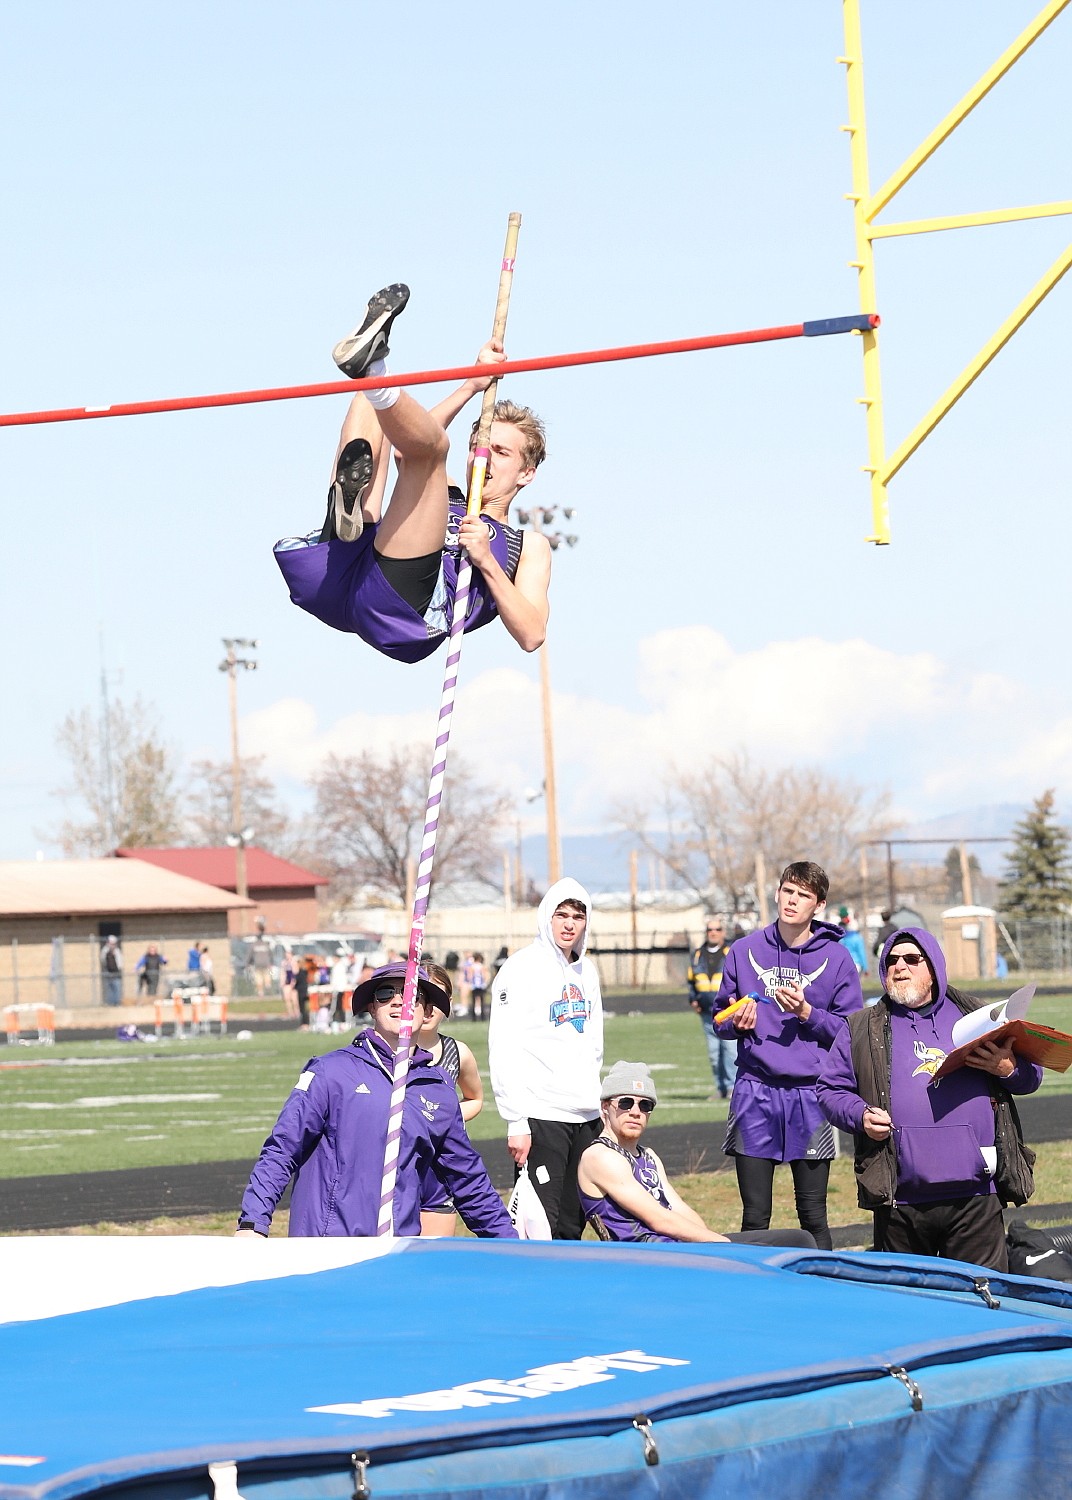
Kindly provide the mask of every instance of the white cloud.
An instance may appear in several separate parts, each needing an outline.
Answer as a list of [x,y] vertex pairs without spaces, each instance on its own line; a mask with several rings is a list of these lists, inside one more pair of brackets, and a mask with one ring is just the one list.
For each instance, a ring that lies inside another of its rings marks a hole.
[[[753,651],[735,652],[723,635],[703,625],[656,633],[638,642],[634,701],[623,700],[623,683],[598,681],[590,694],[554,694],[554,738],[563,827],[575,833],[598,827],[611,800],[652,791],[665,764],[687,765],[743,748],[762,764],[817,763],[893,791],[900,805],[923,817],[971,802],[1013,801],[1072,778],[1072,719],[1033,697],[1016,681],[988,672],[960,673],[933,652],[898,653],[857,638],[837,642],[809,637],[774,641]],[[516,792],[543,782],[540,684],[532,671],[503,667],[465,682],[459,692],[452,742],[483,774]],[[352,713],[324,725],[304,699],[285,699],[242,720],[243,746],[264,756],[275,773],[304,780],[328,753],[347,753],[372,745],[432,742],[439,704],[405,714]],[[538,806],[528,817],[539,824]]]

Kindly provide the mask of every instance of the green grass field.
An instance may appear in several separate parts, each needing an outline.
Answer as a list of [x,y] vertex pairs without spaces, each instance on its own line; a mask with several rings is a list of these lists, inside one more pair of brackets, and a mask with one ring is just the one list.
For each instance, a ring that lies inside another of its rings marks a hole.
[[[229,1036],[149,1043],[87,1042],[0,1049],[0,1178],[254,1158],[307,1058],[349,1043],[351,1035],[325,1036],[296,1032],[263,1032],[242,1043]],[[712,1082],[699,1027],[691,1011],[680,1014],[640,1017],[611,1015],[606,1022],[606,1058],[644,1058],[656,1065],[662,1096],[658,1119],[667,1123],[721,1118],[726,1105],[708,1103]],[[480,1023],[455,1022],[451,1031],[474,1049],[487,1089],[484,1109],[469,1128],[474,1140],[505,1135],[487,1084],[487,1025]]]
[[[244,1042],[237,1042],[232,1034],[158,1043],[124,1043],[102,1040],[43,1047],[0,1047],[0,1178],[254,1158],[307,1057],[348,1044],[349,1036],[320,1036],[296,1031],[261,1033]],[[656,1124],[679,1124],[722,1119],[727,1106],[710,1098],[713,1086],[699,1024],[683,1002],[681,1012],[639,1015],[614,1010],[615,1000],[608,1001],[605,1055],[608,1064],[620,1057],[652,1063],[661,1094]],[[500,1137],[505,1133],[487,1087],[487,1026],[481,1023],[454,1022],[450,1030],[474,1049],[488,1091],[483,1111],[469,1127],[474,1140]],[[1033,1011],[1034,1018],[1067,1030],[1072,1022],[1072,996],[1042,997]],[[1045,1073],[1045,1090],[1072,1090],[1072,1070],[1068,1075]]]

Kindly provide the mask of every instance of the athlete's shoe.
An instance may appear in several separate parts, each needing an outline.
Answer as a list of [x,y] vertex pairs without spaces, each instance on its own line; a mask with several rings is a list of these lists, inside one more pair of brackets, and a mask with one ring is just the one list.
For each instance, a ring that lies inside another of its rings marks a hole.
[[338,460],[335,479],[329,489],[326,518],[320,538],[322,542],[337,539],[347,542],[356,541],[362,533],[363,523],[361,504],[373,476],[373,458],[371,445],[364,439],[354,439],[345,446]]
[[398,283],[384,288],[370,299],[364,320],[359,327],[336,345],[333,351],[334,361],[347,376],[353,379],[360,379],[375,360],[386,358],[390,351],[387,340],[393,322],[406,306],[410,295],[408,286]]

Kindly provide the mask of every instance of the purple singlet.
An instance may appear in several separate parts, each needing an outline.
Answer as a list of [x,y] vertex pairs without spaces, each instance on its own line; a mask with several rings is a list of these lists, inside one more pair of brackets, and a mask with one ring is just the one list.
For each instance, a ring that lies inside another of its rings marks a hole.
[[[275,545],[274,554],[288,586],[292,602],[334,629],[355,634],[387,657],[406,662],[421,661],[435,651],[448,634],[459,566],[458,526],[465,513],[465,499],[460,489],[450,486],[448,520],[439,580],[431,604],[423,616],[402,599],[382,574],[374,546],[378,525],[367,525],[356,542],[317,542],[315,533],[306,539],[286,539]],[[523,542],[522,533],[508,524],[481,515],[490,530],[492,553],[511,581],[515,578]],[[497,617],[497,608],[478,569],[474,569],[465,626],[467,632],[484,626]]]
[[[674,1237],[657,1233],[608,1197],[593,1198],[578,1189],[581,1203],[586,1219],[601,1239],[609,1241],[677,1243]],[[669,1208],[659,1171],[651,1153],[642,1146],[638,1147],[636,1156],[605,1136],[599,1136],[594,1143],[619,1153],[629,1162],[634,1178],[661,1207]]]

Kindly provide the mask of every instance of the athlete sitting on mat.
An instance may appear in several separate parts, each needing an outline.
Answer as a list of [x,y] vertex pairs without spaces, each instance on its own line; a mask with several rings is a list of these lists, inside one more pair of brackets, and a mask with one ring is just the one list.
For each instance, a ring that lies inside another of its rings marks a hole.
[[[486,390],[494,376],[468,380],[429,412],[400,388],[373,389],[356,395],[344,421],[323,531],[277,543],[275,555],[295,603],[335,629],[355,633],[386,656],[411,663],[432,654],[448,633],[462,547],[475,568],[464,629],[476,629],[499,616],[523,650],[535,651],[545,640],[551,546],[539,532],[522,532],[506,524],[510,503],[533,478],[546,453],[543,426],[529,409],[504,400],[496,403],[489,444],[490,454],[480,517],[465,517],[465,495],[447,479],[448,424],[472,397]],[[408,288],[397,283],[374,295],[361,326],[335,347],[335,362],[353,379],[384,374],[390,328],[409,300]],[[493,366],[506,358],[500,342],[485,343],[476,362]],[[383,500],[392,448],[400,471],[385,512]]]
[[806,1231],[789,1229],[740,1232],[725,1236],[709,1230],[699,1215],[685,1203],[668,1181],[660,1158],[639,1143],[658,1101],[654,1083],[647,1064],[618,1061],[612,1068],[601,1086],[602,1132],[580,1157],[577,1180],[582,1207],[588,1222],[602,1240],[637,1242],[727,1242],[816,1248],[813,1236]]

